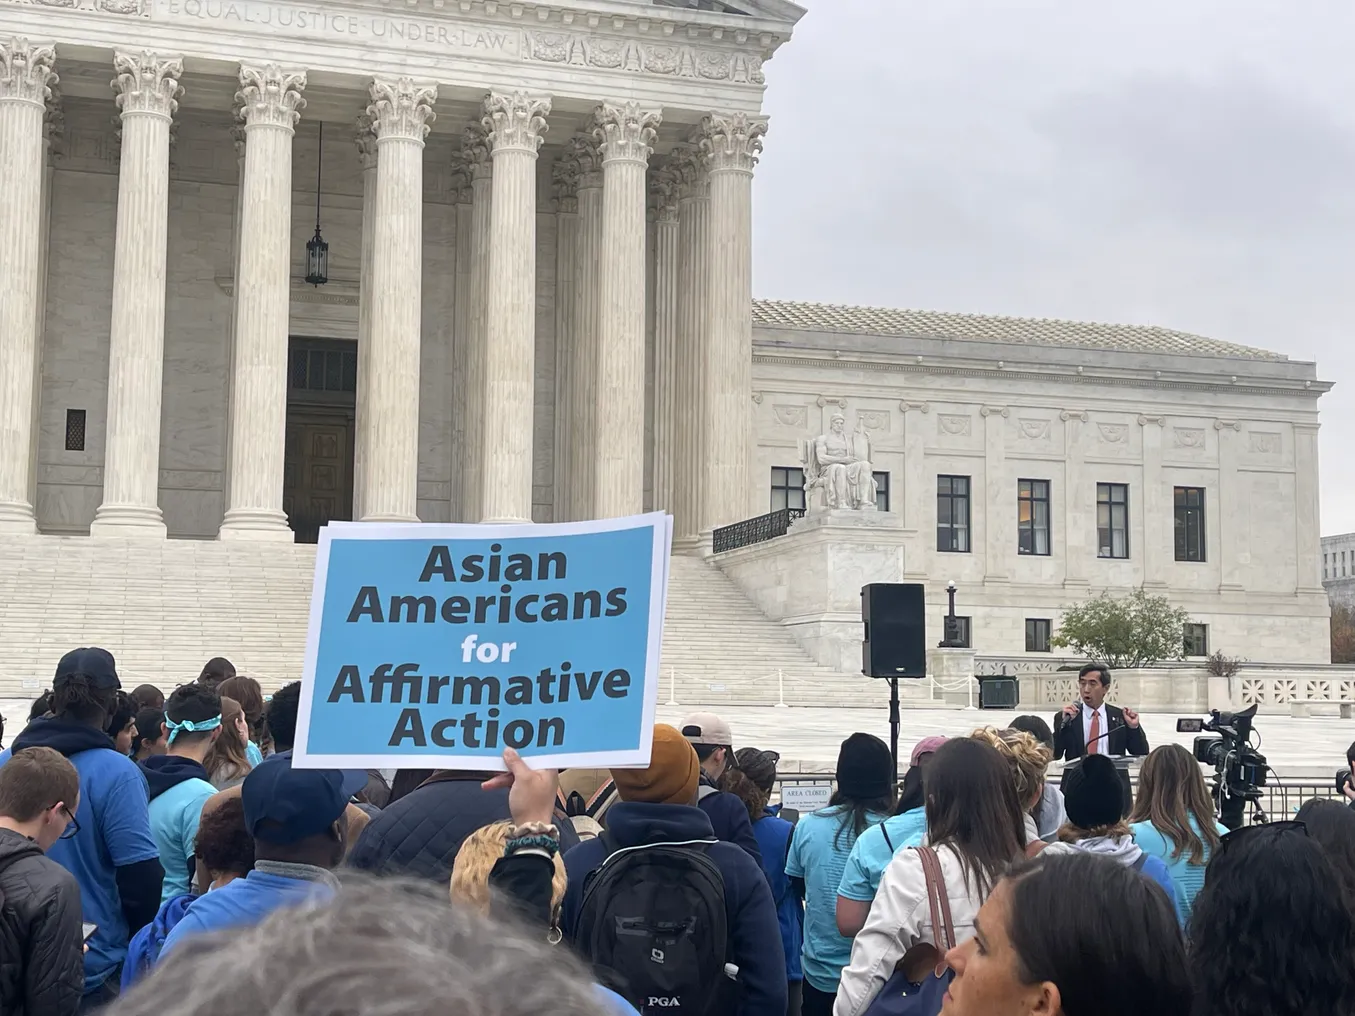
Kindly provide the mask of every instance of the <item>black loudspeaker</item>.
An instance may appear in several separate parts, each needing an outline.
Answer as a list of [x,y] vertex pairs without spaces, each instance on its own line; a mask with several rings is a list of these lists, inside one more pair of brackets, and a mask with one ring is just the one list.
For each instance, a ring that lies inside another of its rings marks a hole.
[[861,595],[864,627],[862,672],[871,678],[926,678],[926,661],[925,598],[923,584],[873,583],[863,587]]
[[1015,709],[1019,704],[1019,686],[1017,680],[1011,677],[990,676],[979,678],[979,709]]

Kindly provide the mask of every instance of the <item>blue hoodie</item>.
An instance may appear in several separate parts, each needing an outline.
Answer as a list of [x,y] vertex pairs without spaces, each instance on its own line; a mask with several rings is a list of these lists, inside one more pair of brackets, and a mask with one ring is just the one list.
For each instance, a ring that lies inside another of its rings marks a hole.
[[700,781],[697,805],[708,816],[716,837],[722,841],[738,845],[761,867],[762,858],[758,840],[754,834],[747,810],[740,798],[730,793],[718,791],[715,783],[702,771]]
[[[737,965],[739,993],[737,1016],[784,1016],[787,1003],[786,966],[774,902],[761,868],[739,846],[719,841],[709,846],[708,854],[723,876],[728,930],[729,961]],[[710,820],[702,809],[691,806],[618,801],[607,812],[607,833],[618,847],[708,839],[715,836]],[[604,862],[609,848],[600,837],[582,843],[565,853],[567,887],[562,910],[562,928],[571,940],[576,932],[587,876]]]
[[801,960],[803,917],[803,907],[790,887],[790,880],[785,871],[785,863],[794,826],[779,815],[781,805],[764,808],[764,814],[751,826],[758,841],[763,861],[762,867],[769,884],[777,910],[786,962],[787,980],[793,982],[803,980]]
[[144,927],[134,936],[129,944],[121,978],[121,991],[126,992],[139,979],[153,967],[158,960],[167,937],[183,916],[196,896],[186,893],[174,897],[163,904],[152,923]]
[[176,755],[155,756],[139,763],[149,788],[149,816],[151,829],[165,873],[161,898],[161,905],[189,891],[194,871],[195,843],[203,805],[217,791],[209,781],[205,768],[194,759]]

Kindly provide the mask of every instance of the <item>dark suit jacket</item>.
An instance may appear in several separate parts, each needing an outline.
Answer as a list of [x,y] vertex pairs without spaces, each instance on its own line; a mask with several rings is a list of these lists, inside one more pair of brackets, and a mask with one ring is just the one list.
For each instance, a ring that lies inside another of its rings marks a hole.
[[[1142,728],[1136,729],[1128,727],[1121,708],[1106,703],[1105,708],[1108,733],[1103,730],[1099,745],[1101,754],[1143,756],[1149,753],[1148,741]],[[1061,711],[1054,716],[1054,758],[1068,760],[1080,758],[1085,754],[1085,741],[1083,718],[1083,707],[1079,706],[1079,712],[1072,718],[1066,718]]]

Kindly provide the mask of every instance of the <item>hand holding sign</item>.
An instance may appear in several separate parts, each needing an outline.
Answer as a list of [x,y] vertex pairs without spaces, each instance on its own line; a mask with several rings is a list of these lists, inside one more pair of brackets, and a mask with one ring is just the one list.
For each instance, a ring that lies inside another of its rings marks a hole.
[[295,754],[298,766],[373,768],[501,768],[504,748],[513,748],[536,767],[647,764],[655,701],[671,529],[668,515],[539,526],[332,524],[321,531]]

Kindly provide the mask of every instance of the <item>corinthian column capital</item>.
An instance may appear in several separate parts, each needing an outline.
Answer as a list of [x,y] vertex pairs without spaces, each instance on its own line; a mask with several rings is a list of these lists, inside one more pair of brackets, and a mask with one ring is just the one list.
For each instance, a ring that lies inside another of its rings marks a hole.
[[576,213],[578,208],[577,193],[580,176],[578,161],[565,155],[557,159],[552,167],[552,188],[558,211],[567,214]]
[[292,131],[306,102],[301,93],[307,84],[305,72],[286,71],[275,64],[268,64],[261,67],[241,65],[239,73],[240,89],[236,94],[236,100],[241,106],[239,115],[247,129],[258,127],[278,128]]
[[603,184],[602,175],[602,153],[597,140],[591,136],[577,135],[567,141],[565,158],[575,163],[578,169],[577,189],[601,188]]
[[622,161],[647,163],[661,118],[660,113],[642,111],[638,102],[627,102],[615,104],[605,103],[595,109],[592,133],[600,146],[603,162]]
[[488,134],[480,124],[472,124],[462,130],[462,155],[472,181],[492,178],[492,154]]
[[767,120],[738,113],[730,115],[712,114],[703,119],[699,145],[708,169],[712,172],[729,171],[751,173],[763,148],[763,138],[767,130]]
[[482,124],[489,136],[493,152],[516,149],[536,153],[548,128],[545,118],[551,112],[552,104],[550,98],[534,96],[521,91],[510,94],[491,93],[484,99]]
[[437,98],[437,86],[416,84],[411,78],[403,77],[396,80],[378,78],[373,80],[370,90],[371,103],[366,110],[373,119],[378,140],[395,139],[411,140],[423,143],[436,116],[431,107]]
[[678,201],[705,196],[707,184],[707,170],[702,156],[696,148],[690,145],[678,145],[673,148],[664,166],[674,175],[676,182],[676,194]]
[[376,134],[374,120],[369,113],[364,112],[356,118],[354,126],[355,130],[354,141],[357,151],[361,168],[365,171],[376,167],[377,161]]
[[55,54],[54,46],[50,44],[31,45],[27,38],[15,37],[6,42],[0,42],[0,101],[18,101],[44,105],[51,94],[51,89],[59,80],[53,69]]
[[177,109],[177,99],[183,92],[178,80],[183,74],[182,59],[165,57],[147,50],[136,54],[115,52],[114,59],[115,77],[110,84],[117,92],[116,103],[123,117],[136,114],[155,116],[168,120],[172,118]]
[[657,221],[663,223],[670,223],[678,221],[681,178],[678,170],[670,164],[665,163],[654,170],[650,178],[650,190],[651,202]]

